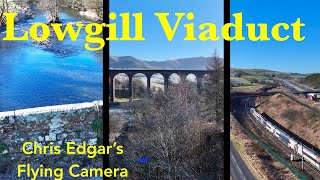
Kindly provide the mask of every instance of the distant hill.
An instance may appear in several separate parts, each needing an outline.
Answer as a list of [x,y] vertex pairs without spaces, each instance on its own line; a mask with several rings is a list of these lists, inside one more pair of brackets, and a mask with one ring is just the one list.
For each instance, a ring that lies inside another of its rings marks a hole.
[[307,76],[304,78],[299,79],[299,83],[301,83],[308,86],[313,88],[316,89],[320,89],[320,73],[315,73],[317,74],[312,74]]
[[109,57],[110,65],[110,69],[137,69],[150,70],[154,69],[173,70],[206,70],[207,67],[210,60],[210,57],[203,57],[183,58],[174,60],[154,61],[147,61],[141,60],[131,56],[111,56]]
[[285,72],[281,72],[269,70],[261,69],[245,69],[235,68],[231,68],[231,76],[236,76],[237,74],[253,76],[259,76],[272,77],[273,75],[277,77],[283,78],[287,78],[294,79],[303,77],[307,76],[305,74],[295,73]]

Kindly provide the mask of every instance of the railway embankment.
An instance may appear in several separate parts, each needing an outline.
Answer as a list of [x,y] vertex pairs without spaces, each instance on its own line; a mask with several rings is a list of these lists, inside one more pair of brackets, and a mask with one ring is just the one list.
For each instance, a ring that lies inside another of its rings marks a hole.
[[255,177],[257,179],[295,179],[299,179],[294,175],[283,165],[279,162],[273,157],[262,147],[253,139],[249,136],[237,121],[237,120],[232,117],[230,121],[231,128],[231,141],[234,143],[237,150],[248,167]]
[[285,128],[307,141],[318,148],[320,148],[320,103],[314,102],[303,97],[290,94],[280,94],[280,93],[266,99],[259,105],[258,102],[255,104],[258,105],[258,109],[261,113],[265,113]]

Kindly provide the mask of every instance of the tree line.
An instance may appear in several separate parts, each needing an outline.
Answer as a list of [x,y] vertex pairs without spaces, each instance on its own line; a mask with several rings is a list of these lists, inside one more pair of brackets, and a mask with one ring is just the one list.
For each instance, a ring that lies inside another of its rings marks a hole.
[[48,13],[48,23],[53,23],[60,22],[59,19],[59,13],[61,9],[65,8],[72,9],[80,11],[87,11],[89,10],[94,12],[100,20],[103,18],[103,0],[40,0],[36,2],[42,10],[43,10]]
[[316,74],[311,74],[307,76],[304,78],[300,78],[299,81],[300,83],[308,85],[316,89],[320,88],[320,73],[314,73]]
[[62,9],[72,9],[80,11],[90,11],[96,15],[99,20],[102,20],[103,16],[103,0],[0,0],[0,26],[4,25],[5,23],[4,15],[2,15],[6,12],[17,12],[21,14],[22,14],[26,13],[26,9],[31,7],[30,6],[32,5],[37,7],[47,15],[47,23],[60,23],[59,13],[60,13]]

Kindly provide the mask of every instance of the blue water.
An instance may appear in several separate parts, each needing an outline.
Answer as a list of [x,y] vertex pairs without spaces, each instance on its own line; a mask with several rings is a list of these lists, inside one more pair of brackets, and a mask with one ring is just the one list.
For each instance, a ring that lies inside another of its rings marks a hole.
[[[86,102],[102,99],[102,69],[103,55],[102,51],[95,52],[84,50],[85,37],[86,35],[83,28],[79,38],[75,43],[68,39],[62,42],[53,41],[53,47],[49,48],[44,47],[33,44],[31,40],[22,42],[5,42],[1,40],[5,35],[5,31],[0,32],[0,112],[5,111],[44,106]],[[18,36],[31,26],[34,22],[45,22],[45,16],[39,12],[35,18],[16,25],[16,32]],[[89,23],[89,21],[80,16],[75,13],[65,12],[61,14],[61,22],[78,22]]]

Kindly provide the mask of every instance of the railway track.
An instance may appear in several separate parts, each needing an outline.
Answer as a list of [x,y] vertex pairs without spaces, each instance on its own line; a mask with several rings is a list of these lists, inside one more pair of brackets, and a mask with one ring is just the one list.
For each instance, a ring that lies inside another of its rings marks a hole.
[[[300,155],[299,155],[294,152],[288,147],[286,146],[277,139],[257,122],[251,114],[249,110],[251,97],[249,98],[244,102],[245,106],[245,114],[255,127],[252,128],[259,129],[260,134],[256,132],[256,135],[264,140],[264,143],[268,144],[273,150],[279,154],[291,164],[294,164],[296,169],[298,168],[302,169],[302,162],[300,161],[296,161],[294,162],[290,161],[290,157],[292,153],[296,156],[294,157],[300,157]],[[320,179],[320,171],[314,167],[306,161],[304,163],[304,171],[299,170],[301,171],[299,172],[306,172],[306,175],[311,179]]]

